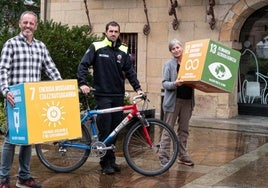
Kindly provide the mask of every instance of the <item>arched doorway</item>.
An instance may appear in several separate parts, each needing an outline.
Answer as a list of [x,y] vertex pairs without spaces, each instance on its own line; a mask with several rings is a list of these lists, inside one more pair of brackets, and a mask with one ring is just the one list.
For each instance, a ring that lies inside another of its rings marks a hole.
[[242,53],[240,64],[239,73],[240,77],[238,79],[238,113],[245,115],[253,115],[268,116],[268,6],[264,6],[256,11],[247,18],[241,29],[239,40],[242,45],[241,53]]
[[[241,0],[239,1],[233,5],[226,15],[221,25],[221,29],[219,35],[219,41],[234,49],[238,50],[243,51],[243,41],[240,40],[240,36],[242,31],[242,29],[246,22],[248,18],[256,12],[263,9],[264,7],[268,6],[268,2],[267,0],[247,1]],[[251,105],[252,108],[254,104],[243,104],[239,102],[239,92],[240,92],[239,88],[239,84],[237,84],[237,91],[235,91],[229,95],[229,106],[230,108],[235,110],[236,108],[237,113],[235,114],[242,114],[241,107],[243,105]],[[251,115],[262,115],[259,113],[252,113],[257,110],[253,108],[249,109]],[[257,107],[263,111],[267,111],[268,113],[268,109],[267,110],[263,109],[264,107],[264,106],[260,107],[261,106]],[[268,105],[266,105],[265,104],[265,108],[268,107]]]

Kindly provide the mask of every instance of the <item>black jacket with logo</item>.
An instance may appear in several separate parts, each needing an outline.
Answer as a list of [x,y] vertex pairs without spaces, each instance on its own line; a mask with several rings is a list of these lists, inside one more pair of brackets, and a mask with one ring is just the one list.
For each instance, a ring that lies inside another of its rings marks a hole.
[[87,78],[89,67],[93,65],[93,87],[97,90],[93,95],[100,96],[124,96],[125,92],[125,76],[128,80],[135,91],[140,90],[140,85],[135,71],[132,63],[129,56],[127,47],[120,42],[119,38],[116,42],[115,47],[112,47],[112,43],[106,36],[105,39],[101,41],[92,43],[84,55],[78,67],[78,82],[79,86],[83,85],[87,85]]

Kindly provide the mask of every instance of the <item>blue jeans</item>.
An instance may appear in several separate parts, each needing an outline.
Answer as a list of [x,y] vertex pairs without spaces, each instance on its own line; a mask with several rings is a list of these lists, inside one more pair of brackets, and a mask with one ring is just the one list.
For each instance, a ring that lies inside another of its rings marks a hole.
[[[8,137],[5,137],[5,138],[2,149],[1,158],[0,175],[0,179],[4,178],[5,177],[9,179],[10,179],[10,170],[12,166],[13,162],[14,155],[15,153],[15,149],[16,145],[10,143]],[[23,179],[27,179],[30,178],[30,161],[31,157],[32,147],[31,145],[22,145],[20,146],[19,155],[19,178]]]

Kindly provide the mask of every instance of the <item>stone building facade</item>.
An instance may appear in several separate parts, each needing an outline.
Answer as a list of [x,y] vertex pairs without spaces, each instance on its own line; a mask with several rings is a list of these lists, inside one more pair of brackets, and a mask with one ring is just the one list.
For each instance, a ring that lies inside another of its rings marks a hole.
[[[121,26],[121,33],[136,33],[138,37],[137,48],[137,71],[143,90],[147,92],[157,113],[160,114],[161,98],[161,87],[162,66],[171,56],[168,50],[168,43],[172,38],[177,38],[184,42],[194,40],[207,38],[218,41],[223,44],[237,50],[242,50],[242,45],[239,39],[242,26],[248,17],[253,13],[259,9],[268,5],[267,0],[179,0],[97,0],[44,0],[41,5],[41,18],[49,20],[52,19],[63,24],[68,24],[69,26],[91,24],[93,28],[92,32],[101,35],[104,31],[105,24],[112,20],[117,21]],[[225,118],[229,118],[238,115],[237,94],[237,86],[232,93],[206,93],[196,90],[195,97],[195,106],[194,115],[206,117]],[[150,31],[147,35],[143,30],[146,24],[149,25]],[[173,23],[176,17],[179,24],[177,28]],[[178,6],[174,6],[172,10],[171,2],[178,3]],[[215,14],[207,14],[209,9]],[[130,87],[127,84],[127,90],[132,91]],[[88,18],[86,12],[86,7],[88,10]],[[176,14],[169,14],[169,12],[174,13],[174,9]],[[216,23],[213,25],[213,17]]]

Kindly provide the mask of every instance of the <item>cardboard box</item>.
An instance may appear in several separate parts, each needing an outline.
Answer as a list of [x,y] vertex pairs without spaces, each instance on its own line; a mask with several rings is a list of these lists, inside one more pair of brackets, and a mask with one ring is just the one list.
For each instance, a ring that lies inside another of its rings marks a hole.
[[11,86],[10,90],[13,94],[16,102],[13,109],[9,104],[7,105],[9,136],[10,142],[16,144],[33,144],[66,139],[71,139],[78,138],[82,136],[81,130],[79,102],[77,80],[62,80],[60,81],[55,81],[37,82],[20,84]]
[[189,85],[199,90],[206,92],[224,93],[225,92],[233,92],[234,87],[237,76],[239,65],[241,53],[212,40],[208,39],[200,40],[186,42],[185,44],[180,69],[178,75],[179,78],[185,82],[185,84]]

